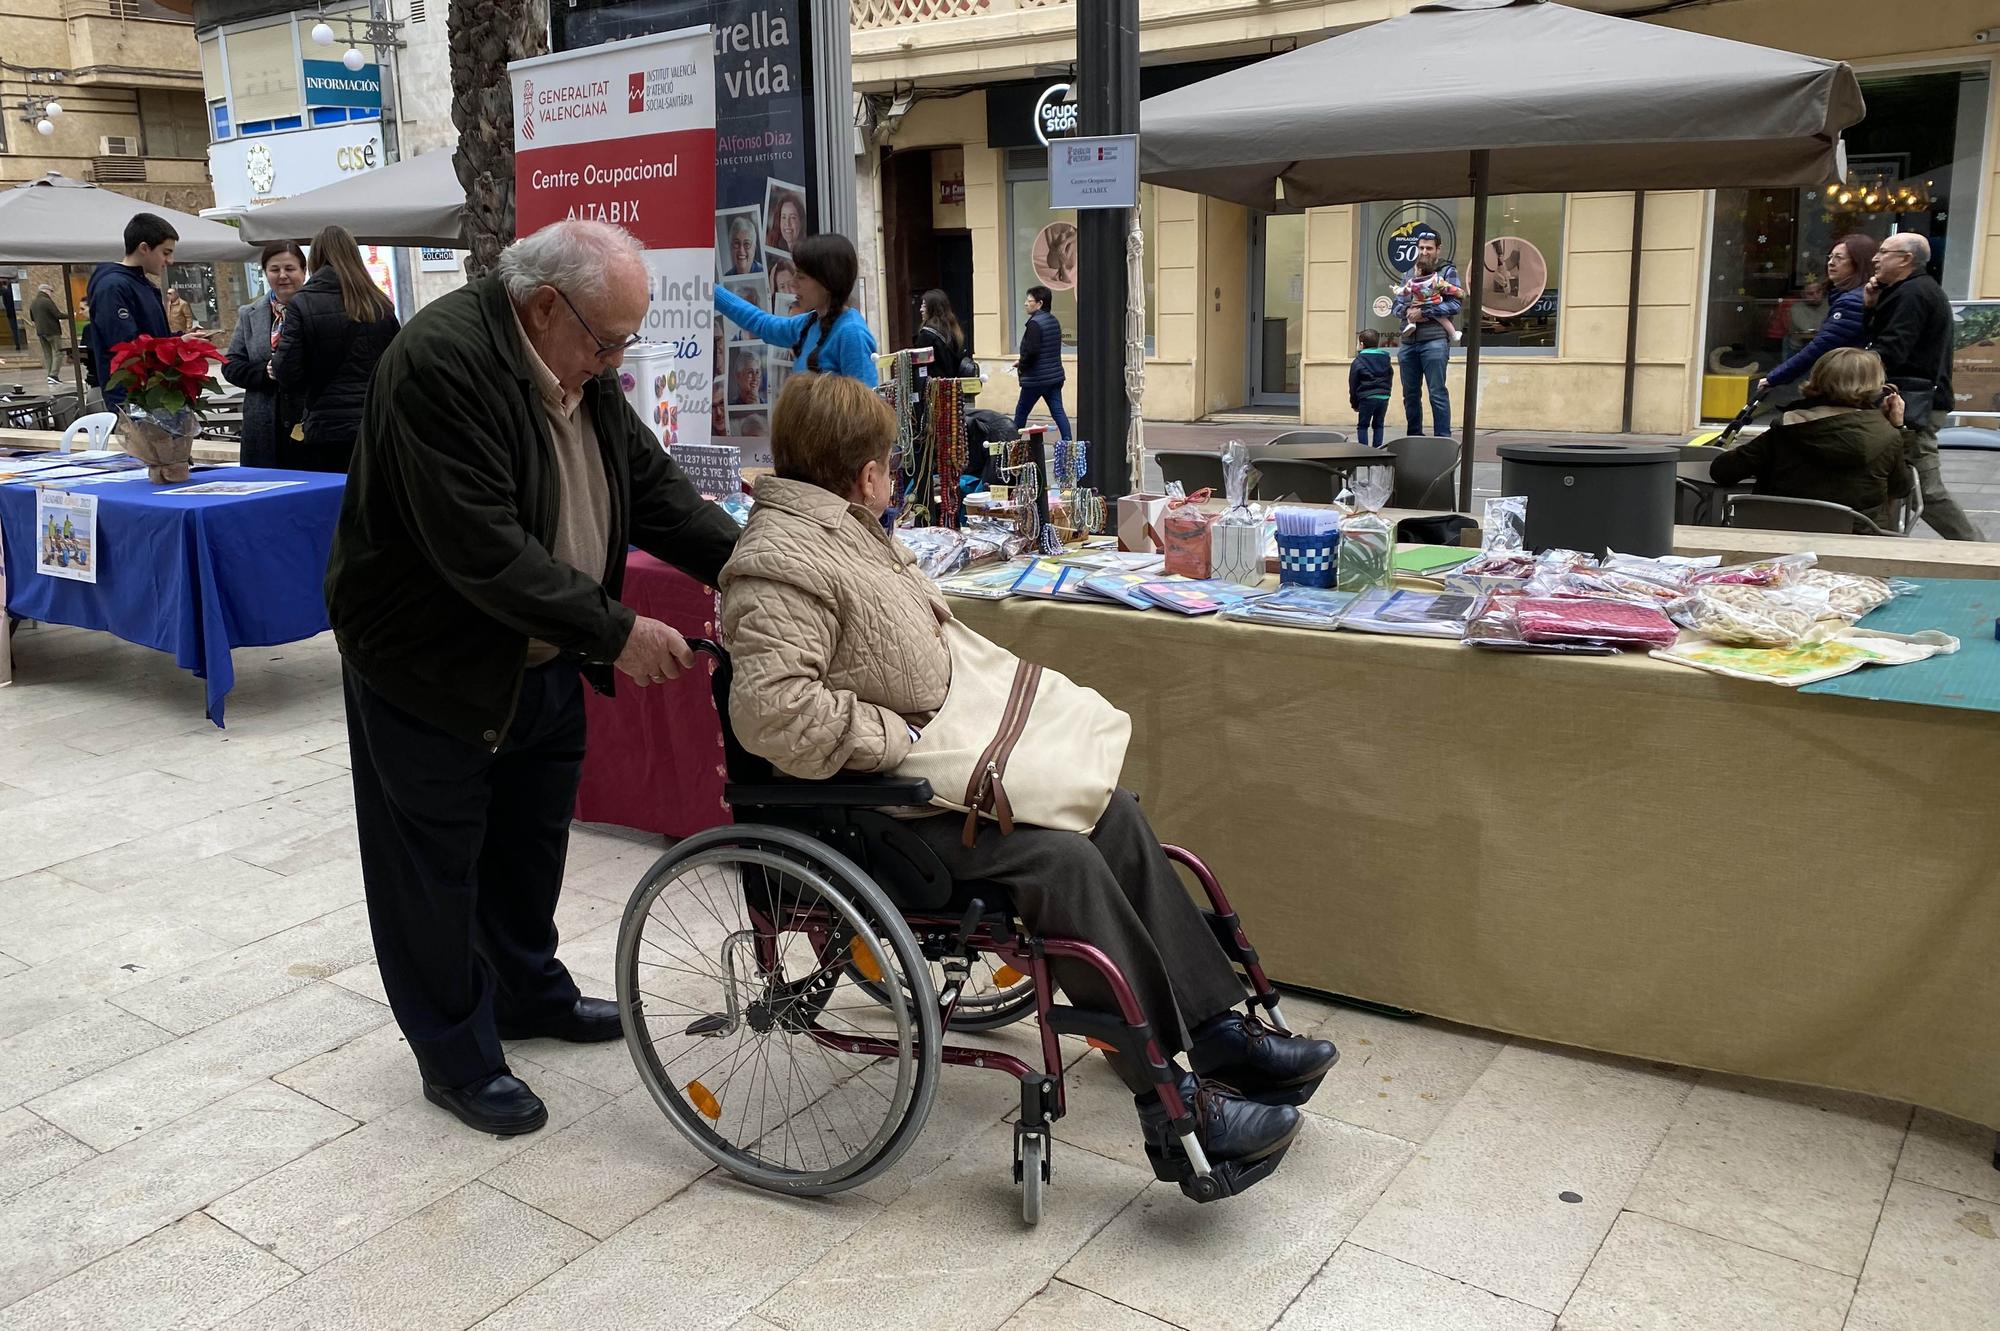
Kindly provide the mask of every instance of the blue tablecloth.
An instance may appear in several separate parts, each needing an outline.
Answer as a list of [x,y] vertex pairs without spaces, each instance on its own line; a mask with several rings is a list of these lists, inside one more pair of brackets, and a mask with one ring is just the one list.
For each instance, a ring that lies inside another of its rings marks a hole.
[[4,539],[8,613],[16,617],[108,631],[125,640],[167,652],[207,684],[207,716],[221,727],[226,696],[235,680],[229,651],[234,647],[265,646],[309,638],[328,629],[322,585],[345,483],[345,476],[245,468],[198,470],[185,485],[211,481],[291,480],[304,483],[248,495],[179,497],[162,492],[180,487],[143,481],[74,485],[71,491],[98,495],[98,580],[95,585],[37,574],[34,545],[36,486],[25,484],[0,485],[0,539]]

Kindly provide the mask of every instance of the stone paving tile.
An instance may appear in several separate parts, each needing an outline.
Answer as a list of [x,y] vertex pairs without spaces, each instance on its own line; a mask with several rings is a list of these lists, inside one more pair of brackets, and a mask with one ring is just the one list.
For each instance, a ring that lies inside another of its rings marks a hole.
[[296,1093],[261,1082],[115,1150],[98,1156],[21,1193],[0,1207],[0,1308],[198,1210],[218,1196],[262,1176],[350,1130],[353,1122]]
[[[186,926],[211,903],[255,887],[282,881],[274,872],[242,862],[226,852],[197,860],[156,859],[152,868],[106,861],[101,868],[92,864],[99,856],[60,865],[53,872],[66,874],[83,871],[91,876],[96,891],[135,916],[158,916]],[[121,855],[139,841],[103,853],[107,856]]]
[[243,946],[363,901],[364,892],[358,859],[338,859],[310,868],[301,867],[287,875],[274,874],[270,879],[208,900],[182,913],[187,922],[229,941]]
[[1362,1248],[1350,1242],[1342,1245],[1275,1326],[1274,1331],[1321,1331],[1334,1328],[1391,1331],[1549,1331],[1555,1320],[1552,1314]]
[[1680,1108],[1694,1074],[1656,1071],[1644,1065],[1517,1042],[1502,1053],[1441,1124],[1421,1152],[1350,1235],[1356,1244],[1553,1313],[1560,1313]]
[[1618,1220],[1558,1322],[1559,1331],[1765,1331],[1840,1331],[1854,1294],[1854,1278],[1628,1211]]
[[70,1331],[75,1328],[115,1325],[118,1331],[205,1331],[298,1278],[298,1272],[202,1214],[193,1214],[0,1311],[0,1327],[8,1331]]
[[328,977],[329,982],[369,998],[386,1006],[388,1002],[385,989],[378,969],[372,959],[352,967],[339,971]]
[[91,1158],[96,1153],[87,1146],[24,1108],[12,1108],[0,1114],[0,1202]]
[[0,1041],[0,1110],[44,1094],[171,1040],[171,1033],[110,1004],[95,1001]]
[[293,1283],[226,1323],[227,1331],[449,1331],[470,1326],[590,1249],[589,1237],[476,1181],[458,1190]]
[[120,994],[228,950],[228,943],[193,928],[155,926],[116,938],[39,966],[0,977],[0,1038],[9,1037],[99,999]]
[[1082,1327],[1094,1331],[1176,1331],[1172,1323],[1164,1322],[1091,1292],[1058,1280],[1052,1282],[1015,1312],[1001,1327],[999,1331],[1079,1331]]
[[602,1240],[676,1194],[715,1166],[680,1135],[644,1088],[631,1091],[551,1135],[541,1134],[533,1146],[483,1175],[485,1182],[553,1217]]
[[1895,1171],[1897,1178],[2000,1205],[2000,1170],[1993,1165],[1997,1137],[1993,1129],[1924,1109],[1917,1109]]
[[1870,1097],[1799,1087],[1782,1087],[1709,1073],[1693,1088],[1657,1152],[1625,1204],[1630,1210],[1778,1255],[1854,1276],[1860,1273],[1902,1145],[1910,1108]]
[[367,1033],[286,1070],[273,1074],[272,1080],[307,1095],[357,1121],[369,1122],[422,1096],[422,1079],[413,1055],[399,1028],[380,1004],[372,1004],[381,1024]]
[[283,1071],[382,1024],[386,1016],[380,1006],[332,985],[316,984],[219,1022],[30,1101],[31,1110],[98,1150],[109,1150],[278,1072]]
[[0,899],[8,902],[6,918],[0,918],[0,948],[30,967],[41,964],[147,928],[171,927],[175,923],[199,925],[196,921],[166,919],[61,878],[52,872],[43,871],[0,882]]
[[371,957],[373,949],[364,905],[353,905],[115,996],[117,1005],[179,1034],[185,1034],[336,973]]
[[138,810],[170,808],[195,782],[144,770],[92,788],[87,803],[70,794],[56,795],[19,805],[7,811],[7,837],[0,844],[0,879],[11,878],[134,839],[148,830],[147,820],[134,816]]
[[0,978],[27,968],[25,963],[3,953],[0,953]]
[[1847,1331],[1983,1331],[2000,1323],[2000,1209],[1997,1204],[1900,1180],[1892,1184],[1846,1325]]
[[316,816],[297,808],[285,796],[216,812],[95,853],[62,861],[54,870],[62,876],[103,891],[136,887],[150,901],[159,901],[156,885],[162,872],[181,865],[205,861],[297,827],[311,824]]
[[601,1092],[546,1073],[533,1082],[549,1109],[549,1124],[537,1134],[502,1139],[475,1132],[427,1101],[415,1100],[213,1202],[209,1214],[301,1270],[313,1270],[453,1192],[603,1103]]
[[1115,1215],[1141,1195],[1151,1175],[1080,1150],[1063,1153],[1045,1196],[1044,1219],[1031,1230],[1021,1224],[1019,1192],[1011,1177],[1012,1128],[1003,1124],[989,1130],[952,1160],[927,1175],[898,1202],[754,1310],[789,1331],[845,1331],[863,1320],[887,1331],[921,1331],[949,1324],[958,1331],[993,1331],[1038,1290]]
[[[619,1331],[690,1331],[729,1327],[881,1213],[874,1204],[848,1195],[816,1200],[780,1197],[712,1176],[699,1181],[478,1324],[478,1331],[576,1331],[580,1328],[615,1328]],[[844,1331],[863,1325],[881,1331],[897,1324],[878,1313],[841,1323]],[[800,1331],[790,1320],[770,1319],[787,1331]]]
[[1508,1043],[1504,1036],[1438,1021],[1398,1019],[1354,1008],[1340,1007],[1306,1033],[1335,1041],[1342,1057],[1306,1107],[1308,1111],[1419,1143],[1425,1142],[1462,1095],[1476,1082]]
[[1245,1205],[1197,1205],[1182,1195],[1177,1185],[1155,1181],[1135,1204],[1122,1212],[1060,1271],[1060,1278],[1171,1323],[1220,1331],[1260,1331],[1274,1323],[1412,1156],[1409,1142],[1328,1119],[1309,1115],[1277,1171],[1243,1199],[1255,1216],[1256,1243],[1244,1243]]
[[334,861],[358,861],[359,848],[356,827],[351,812],[326,815],[313,815],[310,819],[277,835],[235,848],[231,853],[243,861],[286,875],[313,869]]

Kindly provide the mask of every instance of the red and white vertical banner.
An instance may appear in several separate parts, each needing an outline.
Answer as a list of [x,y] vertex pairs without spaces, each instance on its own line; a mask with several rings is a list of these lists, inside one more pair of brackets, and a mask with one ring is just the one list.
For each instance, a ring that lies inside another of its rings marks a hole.
[[517,233],[524,236],[556,220],[583,218],[614,223],[631,232],[644,246],[653,289],[644,336],[657,346],[628,356],[621,380],[628,399],[655,428],[664,445],[708,443],[714,373],[712,355],[716,123],[712,34],[704,28],[619,41],[510,64],[516,112]]

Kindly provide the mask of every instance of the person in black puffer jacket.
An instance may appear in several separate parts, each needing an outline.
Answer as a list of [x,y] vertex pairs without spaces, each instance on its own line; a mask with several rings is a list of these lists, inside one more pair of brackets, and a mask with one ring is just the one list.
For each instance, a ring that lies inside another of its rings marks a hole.
[[311,247],[312,276],[291,300],[269,367],[270,376],[302,402],[305,419],[278,446],[279,467],[296,470],[346,473],[349,467],[367,394],[377,363],[400,329],[392,304],[366,272],[354,237],[344,228],[332,225],[318,234]]
[[1026,425],[1029,413],[1038,400],[1046,402],[1062,440],[1069,441],[1074,437],[1063,403],[1062,390],[1067,378],[1062,359],[1062,334],[1059,322],[1049,308],[1054,295],[1048,287],[1037,285],[1028,289],[1024,305],[1028,317],[1022,336],[1016,369],[1020,386],[1020,395],[1014,418],[1016,430]]

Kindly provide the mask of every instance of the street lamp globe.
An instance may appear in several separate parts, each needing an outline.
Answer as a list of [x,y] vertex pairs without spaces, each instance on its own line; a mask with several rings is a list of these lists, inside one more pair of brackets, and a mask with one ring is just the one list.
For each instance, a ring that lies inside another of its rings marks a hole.
[[45,116],[37,121],[35,127],[39,134],[50,137],[54,132],[55,127],[52,121]]
[[322,21],[315,24],[310,32],[311,39],[316,44],[324,46],[332,44],[335,36],[331,26]]
[[350,47],[344,53],[342,57],[342,64],[350,71],[360,71],[366,63],[366,58],[358,48]]
[[44,115],[50,118],[59,118],[63,113],[63,109],[58,101],[50,100],[44,106]]

